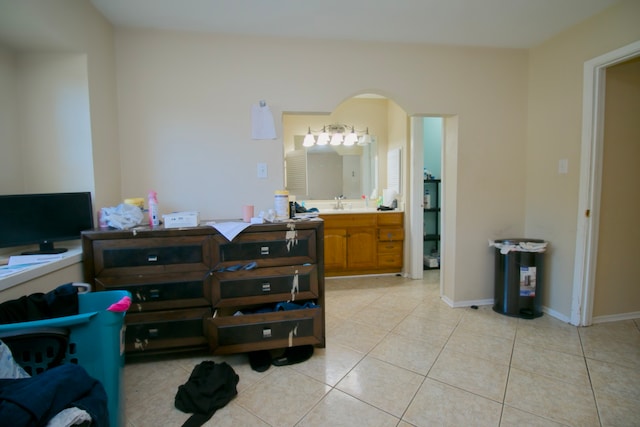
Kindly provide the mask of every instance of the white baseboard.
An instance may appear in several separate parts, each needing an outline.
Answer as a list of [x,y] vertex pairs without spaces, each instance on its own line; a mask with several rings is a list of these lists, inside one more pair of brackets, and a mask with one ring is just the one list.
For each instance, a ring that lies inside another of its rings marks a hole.
[[598,316],[592,318],[592,322],[593,324],[610,322],[626,320],[636,319],[640,318],[640,312],[631,312],[629,313],[625,313],[612,315]]

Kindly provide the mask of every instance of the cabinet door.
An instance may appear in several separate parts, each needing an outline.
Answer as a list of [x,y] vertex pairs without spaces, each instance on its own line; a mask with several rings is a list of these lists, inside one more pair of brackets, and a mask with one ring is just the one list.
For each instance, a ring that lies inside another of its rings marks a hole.
[[347,246],[347,254],[348,252],[347,262],[348,268],[375,268],[377,265],[377,237],[375,228],[350,228],[348,231]]
[[400,241],[404,240],[404,230],[401,228],[380,228],[378,233],[378,237],[381,242],[386,241]]
[[330,229],[325,229],[324,242],[324,252],[325,270],[329,271],[336,270],[340,271],[347,268],[347,230],[343,228]]

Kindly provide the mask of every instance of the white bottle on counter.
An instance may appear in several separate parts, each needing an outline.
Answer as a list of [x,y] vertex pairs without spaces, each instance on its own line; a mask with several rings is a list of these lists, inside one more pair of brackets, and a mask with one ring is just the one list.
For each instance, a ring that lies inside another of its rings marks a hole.
[[158,206],[157,193],[154,191],[150,191],[148,195],[149,220],[149,224],[151,227],[155,227],[159,226],[159,210]]
[[289,192],[286,190],[279,190],[275,191],[274,200],[274,206],[276,215],[276,219],[283,220],[289,218]]

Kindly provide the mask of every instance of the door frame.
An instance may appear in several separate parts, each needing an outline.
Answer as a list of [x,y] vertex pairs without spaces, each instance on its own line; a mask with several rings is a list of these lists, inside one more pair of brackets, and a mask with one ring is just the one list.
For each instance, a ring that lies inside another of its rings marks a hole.
[[640,55],[640,40],[584,62],[581,160],[575,260],[570,324],[581,326],[590,326],[592,319],[598,241],[602,170],[602,158],[604,139],[604,108],[606,85],[606,68],[624,62]]
[[409,176],[410,206],[408,206],[409,220],[409,230],[407,242],[409,257],[409,264],[407,270],[409,278],[414,279],[422,279],[424,275],[423,244],[424,240],[415,236],[423,236],[423,183],[424,153],[423,140],[424,136],[423,121],[423,116],[410,116],[410,159],[411,163]]

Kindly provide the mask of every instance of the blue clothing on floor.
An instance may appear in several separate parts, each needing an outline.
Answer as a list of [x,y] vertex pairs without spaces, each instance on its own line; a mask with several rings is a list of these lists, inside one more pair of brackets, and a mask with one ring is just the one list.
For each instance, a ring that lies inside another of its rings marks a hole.
[[92,426],[101,427],[109,427],[109,422],[106,391],[101,383],[88,375],[83,367],[73,364],[64,364],[45,371],[33,377],[17,379],[0,379],[0,419],[3,425],[16,427],[37,426],[43,426],[60,411],[70,407],[76,407],[84,410],[92,416]]

